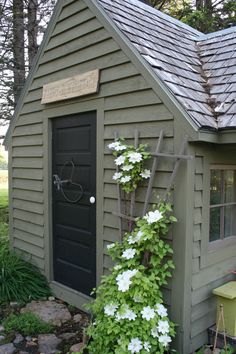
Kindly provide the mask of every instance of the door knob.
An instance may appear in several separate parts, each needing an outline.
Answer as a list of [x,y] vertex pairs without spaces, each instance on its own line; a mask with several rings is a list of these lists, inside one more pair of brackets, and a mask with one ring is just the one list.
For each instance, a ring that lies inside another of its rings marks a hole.
[[97,199],[93,196],[91,196],[90,199],[89,199],[91,204],[94,204],[96,200]]

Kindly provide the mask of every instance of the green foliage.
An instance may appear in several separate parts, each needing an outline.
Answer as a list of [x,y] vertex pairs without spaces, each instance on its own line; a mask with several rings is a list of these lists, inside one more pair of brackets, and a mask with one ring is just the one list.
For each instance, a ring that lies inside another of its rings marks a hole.
[[[158,205],[156,210],[150,212],[143,218],[137,220],[134,230],[130,233],[125,234],[123,242],[109,245],[107,250],[115,263],[110,275],[103,277],[101,284],[96,291],[96,300],[89,306],[96,320],[87,330],[92,339],[87,348],[89,353],[103,354],[154,353],[164,354],[168,349],[168,345],[175,333],[174,324],[169,320],[166,308],[162,305],[163,299],[161,288],[167,282],[167,278],[171,276],[171,270],[175,268],[170,257],[173,252],[171,247],[161,239],[167,235],[170,224],[176,220],[171,214],[171,205],[163,202]],[[134,352],[135,344],[138,349]]]
[[184,2],[182,8],[171,14],[177,18],[194,28],[204,33],[214,32],[220,30],[236,25],[236,18],[235,14],[236,10],[236,4],[235,0],[227,0],[222,2],[217,6],[216,6],[209,2],[209,6],[206,6],[197,8],[188,2]]
[[49,296],[51,292],[45,278],[34,265],[24,260],[17,254],[9,250],[8,239],[3,237],[0,241],[0,270],[1,268],[0,277],[0,303],[3,303],[11,301],[26,302],[30,300],[35,300]]
[[8,166],[8,164],[5,158],[0,153],[0,170],[7,170]]
[[8,333],[12,331],[16,331],[20,333],[25,336],[29,335],[29,336],[33,335],[44,334],[52,332],[54,327],[50,324],[46,323],[43,321],[38,317],[32,313],[28,312],[24,312],[26,313],[16,314],[12,314],[7,317],[3,322],[3,325],[5,329],[5,332]]
[[234,348],[230,345],[227,345],[226,351],[225,349],[222,349],[220,352],[220,354],[234,354],[235,352]]
[[137,187],[138,183],[150,177],[150,170],[144,169],[144,161],[150,158],[150,154],[147,150],[147,145],[140,144],[137,149],[132,145],[127,145],[124,143],[124,139],[120,139],[115,142],[108,145],[111,150],[113,150],[113,154],[116,158],[114,163],[119,167],[119,171],[113,175],[113,179],[117,181],[117,183],[121,184],[121,188],[127,193],[133,192]]
[[200,1],[194,0],[146,0],[150,5],[168,14],[173,17],[178,19],[204,33],[212,32],[227,28],[236,25],[236,0],[222,0],[224,1],[204,0]]
[[[30,263],[24,260],[18,255],[15,253],[10,251],[9,247],[8,230],[8,209],[7,190],[0,190],[0,304],[11,301],[27,302],[32,299],[38,299],[52,295],[44,276],[40,273],[38,269]],[[5,196],[5,199],[1,198]]]

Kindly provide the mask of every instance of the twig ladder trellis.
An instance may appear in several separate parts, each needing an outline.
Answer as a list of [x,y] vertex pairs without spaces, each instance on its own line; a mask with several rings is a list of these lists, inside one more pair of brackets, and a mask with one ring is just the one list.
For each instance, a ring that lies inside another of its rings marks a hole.
[[[174,159],[174,165],[173,170],[171,174],[164,194],[164,199],[166,200],[168,196],[172,186],[175,178],[177,174],[178,169],[182,160],[192,160],[193,156],[184,154],[187,143],[187,136],[185,136],[183,140],[178,154],[174,154],[161,152],[164,136],[164,132],[162,129],[160,132],[155,151],[149,153],[153,159],[151,173],[146,193],[144,205],[141,217],[142,217],[147,213],[150,202],[153,186],[155,176],[160,159],[163,158]],[[123,234],[123,220],[128,220],[128,228],[131,232],[133,222],[135,221],[135,201],[136,195],[135,191],[131,193],[130,200],[130,212],[127,216],[123,209],[122,202],[124,197],[121,188],[122,187],[117,183],[118,201],[118,212],[113,212],[114,215],[118,216],[119,220],[119,238],[121,242]],[[134,145],[136,149],[139,144],[139,131],[135,128],[134,135]],[[118,138],[118,134],[116,131],[114,135],[115,140],[119,139]],[[118,165],[116,168],[118,173]]]

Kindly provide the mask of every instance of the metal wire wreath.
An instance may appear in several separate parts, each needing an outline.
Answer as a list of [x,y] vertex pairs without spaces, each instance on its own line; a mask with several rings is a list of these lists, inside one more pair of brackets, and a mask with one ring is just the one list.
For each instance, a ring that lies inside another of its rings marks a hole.
[[[61,177],[63,177],[63,172],[66,167],[70,165],[72,166],[71,174],[70,175],[69,179],[66,179],[64,180],[57,175],[54,175],[54,185],[56,185],[58,190],[61,191],[62,194],[65,200],[70,203],[75,203],[79,202],[82,198],[84,194],[84,191],[82,185],[73,181],[73,177],[75,168],[75,165],[72,159],[69,161],[65,162],[61,169]],[[64,185],[70,185],[79,187],[80,191],[79,192],[79,196],[74,199],[69,198],[64,189]]]

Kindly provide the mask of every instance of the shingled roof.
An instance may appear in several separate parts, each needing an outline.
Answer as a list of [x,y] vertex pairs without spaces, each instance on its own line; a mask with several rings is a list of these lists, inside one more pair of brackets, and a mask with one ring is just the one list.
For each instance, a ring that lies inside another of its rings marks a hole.
[[108,15],[136,49],[152,68],[155,73],[166,85],[199,128],[205,128],[217,131],[223,129],[236,128],[236,27],[206,35],[184,24],[137,0],[97,0]]

